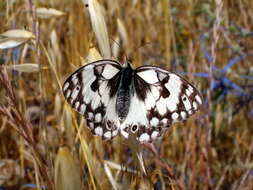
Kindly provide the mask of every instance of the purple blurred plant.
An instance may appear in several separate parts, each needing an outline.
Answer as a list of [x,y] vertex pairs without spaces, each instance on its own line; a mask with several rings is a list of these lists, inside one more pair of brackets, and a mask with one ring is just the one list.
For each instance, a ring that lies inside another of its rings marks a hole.
[[[218,68],[214,66],[212,69],[213,69],[214,80],[212,85],[211,86],[211,90],[214,91],[218,89],[220,89],[224,92],[222,94],[226,95],[227,93],[232,92],[230,93],[236,92],[240,92],[240,95],[246,95],[246,92],[244,92],[243,88],[238,85],[229,79],[228,79],[226,75],[228,71],[231,67],[237,63],[238,63],[244,59],[245,59],[246,55],[241,55],[233,58],[221,69]],[[197,73],[193,75],[196,76],[208,78],[210,77],[210,73]],[[212,59],[211,55],[209,54],[207,50],[204,50],[204,55],[206,59],[207,59],[209,63]],[[249,79],[250,79],[250,76],[245,76]],[[253,76],[252,79],[253,81]]]
[[[230,68],[234,65],[245,59],[247,56],[245,53],[244,55],[240,55],[235,57],[228,61],[228,63],[221,69],[214,66],[212,69],[213,69],[213,76],[214,80],[212,82],[211,86],[211,90],[213,95],[212,97],[214,100],[214,104],[216,104],[220,102],[229,94],[230,94],[234,95],[237,99],[237,104],[240,106],[235,106],[241,108],[246,105],[252,101],[253,101],[253,87],[249,90],[244,90],[248,87],[247,85],[243,87],[237,84],[228,78],[227,74]],[[208,62],[212,62],[212,57],[209,53],[204,47],[203,49],[203,53]],[[194,73],[193,76],[205,78],[209,78],[210,77],[210,73]],[[253,80],[253,76],[243,75],[237,75],[244,79],[248,81]],[[241,109],[237,109],[232,113],[236,114]],[[250,112],[253,114],[253,108]]]

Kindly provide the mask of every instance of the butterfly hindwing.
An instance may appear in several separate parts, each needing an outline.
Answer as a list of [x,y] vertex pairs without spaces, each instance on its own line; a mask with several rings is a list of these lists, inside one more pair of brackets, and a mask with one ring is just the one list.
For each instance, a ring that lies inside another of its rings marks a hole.
[[150,142],[154,140],[162,135],[163,129],[162,127],[158,125],[160,123],[154,123],[154,125],[151,125],[149,120],[147,117],[148,111],[146,108],[145,103],[141,100],[139,98],[136,92],[134,92],[134,94],[131,98],[131,102],[128,115],[127,116],[123,123],[122,123],[120,128],[121,132],[121,133],[125,138],[129,138],[130,133],[131,134],[136,135],[136,139],[141,142]]
[[[157,67],[147,66],[143,66],[135,69],[134,80],[134,94],[131,100],[131,104],[127,118],[121,127],[121,132],[127,139],[129,132],[136,133],[137,139],[141,142],[146,142],[154,140],[162,135],[165,128],[170,126],[172,123],[185,120],[199,109],[202,102],[199,92],[188,82],[180,76]],[[136,130],[132,131],[133,125]]]
[[100,60],[102,61],[97,61],[84,66],[79,69],[67,78],[63,86],[63,93],[68,102],[75,110],[84,115],[87,121],[87,125],[91,130],[93,134],[101,136],[106,139],[110,139],[117,135],[118,131],[119,123],[117,115],[115,111],[116,97],[116,91],[118,83],[121,66],[117,62],[110,60]]

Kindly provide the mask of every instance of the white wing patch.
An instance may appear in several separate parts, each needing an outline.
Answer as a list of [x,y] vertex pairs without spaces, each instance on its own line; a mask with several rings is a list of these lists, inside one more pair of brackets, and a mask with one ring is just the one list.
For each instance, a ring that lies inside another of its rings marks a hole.
[[171,112],[175,111],[177,109],[177,105],[179,102],[179,101],[181,90],[182,81],[177,75],[173,74],[169,74],[169,79],[167,83],[165,83],[165,87],[166,87],[170,94],[171,95],[167,98],[166,103],[168,110]]
[[159,82],[159,80],[158,80],[156,72],[153,70],[148,70],[141,72],[137,73],[137,75],[139,75],[142,79],[146,81],[147,83],[152,84]]
[[114,77],[112,76],[114,76],[119,72],[118,68],[117,68],[113,66],[108,64],[109,65],[105,65],[103,71],[102,72],[102,76],[106,79],[110,79]]
[[119,127],[119,121],[117,115],[115,111],[115,104],[116,96],[110,98],[111,88],[109,82],[114,77],[120,72],[121,66],[116,62],[108,60],[102,60],[87,65],[79,69],[69,77],[68,77],[63,86],[63,93],[68,102],[73,108],[86,117],[87,122],[87,126],[91,129],[92,133],[96,135],[101,136],[106,139],[110,139],[117,135]]

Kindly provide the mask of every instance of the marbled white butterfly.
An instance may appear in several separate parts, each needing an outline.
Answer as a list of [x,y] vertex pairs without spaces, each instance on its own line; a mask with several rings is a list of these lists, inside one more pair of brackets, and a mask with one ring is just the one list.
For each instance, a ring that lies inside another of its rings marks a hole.
[[158,67],[150,66],[141,66],[134,70],[132,66],[128,61],[122,65],[115,61],[111,60],[101,60],[86,65],[80,68],[67,78],[63,86],[63,93],[68,102],[75,110],[84,115],[87,121],[87,125],[91,130],[93,134],[101,136],[105,139],[111,139],[120,133],[127,139],[132,132],[135,135],[137,140],[141,142],[150,142],[160,137],[165,129],[175,122],[185,120],[197,111],[202,103],[201,96],[194,86],[178,75],[167,71]]

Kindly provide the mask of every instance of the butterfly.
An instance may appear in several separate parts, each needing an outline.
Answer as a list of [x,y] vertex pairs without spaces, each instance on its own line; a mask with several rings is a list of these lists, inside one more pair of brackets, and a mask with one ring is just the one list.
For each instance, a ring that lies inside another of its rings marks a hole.
[[201,96],[196,88],[180,76],[176,74],[154,66],[142,66],[134,69],[130,62],[125,62],[123,65],[116,61],[104,59],[86,65],[80,68],[73,73],[65,80],[62,90],[67,101],[74,109],[85,117],[89,128],[94,135],[102,136],[105,139],[111,139],[120,133],[123,137],[128,138],[132,135],[141,143],[151,142],[162,136],[165,130],[173,123],[185,120],[196,112],[202,104]]

